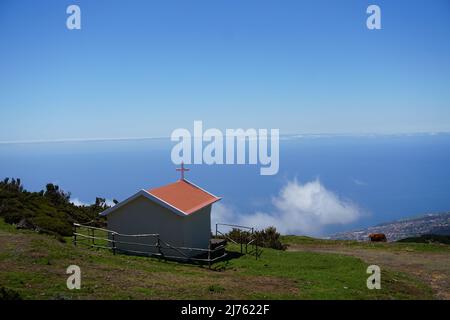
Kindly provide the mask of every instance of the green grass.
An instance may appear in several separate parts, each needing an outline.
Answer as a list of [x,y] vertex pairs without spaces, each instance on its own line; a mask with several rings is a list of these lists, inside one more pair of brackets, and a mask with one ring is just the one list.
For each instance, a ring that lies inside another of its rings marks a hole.
[[[0,286],[17,292],[25,299],[429,299],[433,298],[431,290],[428,286],[405,274],[382,269],[382,290],[367,290],[366,285],[366,272],[367,264],[356,258],[335,254],[326,254],[303,252],[288,252],[264,248],[259,260],[253,256],[247,255],[213,264],[211,271],[205,266],[166,261],[153,258],[119,255],[113,255],[109,250],[93,249],[73,245],[70,241],[63,243],[48,235],[41,235],[28,231],[18,231],[0,219]],[[67,290],[65,269],[72,264],[80,266],[82,274],[82,290]],[[230,252],[238,255],[239,247],[229,246]]]
[[439,244],[443,244],[450,245],[450,235],[440,235],[430,234],[426,234],[416,237],[410,237],[403,239],[402,239],[397,242],[404,243],[423,243],[430,244],[428,243]]
[[413,252],[445,252],[450,253],[450,245],[436,243],[390,242],[385,243],[381,242],[364,242],[345,240],[335,240],[319,239],[303,236],[294,236],[291,235],[287,236],[281,236],[281,241],[286,244],[293,246],[297,245],[298,246],[340,246],[348,248],[375,249],[376,250],[402,251]]
[[225,288],[220,285],[214,284],[213,284],[208,287],[208,288],[210,292],[221,293],[225,291]]
[[416,293],[420,293],[418,297],[427,298],[431,291],[416,280],[404,274],[383,270],[383,290],[367,290],[366,281],[368,274],[366,274],[367,264],[356,258],[336,254],[304,252],[286,252],[268,249],[264,249],[263,253],[257,262],[252,256],[244,256],[231,262],[231,266],[239,269],[244,275],[262,275],[284,278],[291,280],[298,284],[299,290],[298,295],[303,299],[406,299]]
[[[101,230],[97,229],[93,229],[85,227],[77,227],[77,233],[85,236],[77,236],[77,242],[80,242],[85,244],[90,245],[93,243],[98,246],[110,247],[110,244],[107,239],[108,239],[108,232],[102,229]],[[73,238],[71,237],[65,237],[65,241],[71,242]],[[93,236],[96,239],[92,239]]]

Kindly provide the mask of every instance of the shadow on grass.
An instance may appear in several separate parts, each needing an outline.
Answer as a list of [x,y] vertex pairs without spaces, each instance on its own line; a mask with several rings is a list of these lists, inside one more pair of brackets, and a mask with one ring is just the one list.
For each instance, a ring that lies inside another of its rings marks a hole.
[[[208,261],[191,260],[191,259],[181,257],[179,258],[161,256],[149,254],[145,254],[133,253],[117,249],[116,250],[116,255],[134,256],[150,258],[157,259],[163,262],[171,262],[180,264],[185,265],[189,265],[198,266],[204,268],[209,268],[209,264]],[[214,271],[222,271],[226,269],[229,264],[229,261],[239,258],[247,254],[234,251],[226,251],[226,255],[212,262],[211,263],[210,269]],[[198,259],[202,259],[207,260],[208,256],[207,254],[201,254],[192,258]]]

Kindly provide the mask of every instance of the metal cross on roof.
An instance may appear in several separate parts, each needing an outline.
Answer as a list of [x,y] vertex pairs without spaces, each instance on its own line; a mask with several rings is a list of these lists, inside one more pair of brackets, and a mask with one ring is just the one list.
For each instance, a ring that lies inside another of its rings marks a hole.
[[176,171],[180,171],[181,173],[181,180],[184,180],[184,172],[186,171],[190,171],[190,169],[188,169],[184,168],[184,164],[185,163],[181,162],[181,168],[176,168]]

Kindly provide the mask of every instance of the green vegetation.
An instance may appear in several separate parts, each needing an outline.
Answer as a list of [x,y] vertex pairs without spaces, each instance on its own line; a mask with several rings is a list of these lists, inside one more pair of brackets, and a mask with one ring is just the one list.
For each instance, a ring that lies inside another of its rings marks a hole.
[[98,217],[98,213],[106,209],[105,199],[97,198],[95,204],[88,206],[75,206],[70,201],[70,193],[66,193],[56,185],[50,183],[46,185],[46,189],[39,192],[30,192],[24,189],[20,179],[11,179],[7,178],[0,182],[0,217],[3,217],[6,222],[12,224],[19,224],[22,228],[31,229],[58,236],[61,240],[63,236],[68,236],[72,234],[72,226],[74,222],[84,223],[94,221],[97,225],[101,225],[103,221]]
[[286,236],[281,236],[281,241],[289,247],[301,247],[306,248],[310,246],[315,247],[332,247],[336,248],[340,247],[344,248],[365,249],[385,251],[410,252],[445,252],[450,253],[450,246],[434,242],[414,243],[409,241],[399,242],[363,242],[348,240],[335,240],[319,239],[303,236],[297,236],[290,235]]
[[281,238],[280,233],[277,232],[275,227],[269,227],[262,230],[255,230],[253,238],[250,232],[234,228],[226,234],[227,237],[233,240],[238,243],[249,243],[252,239],[256,239],[258,246],[280,250],[285,250],[287,246],[281,242]]
[[208,287],[208,288],[210,292],[212,292],[221,293],[225,291],[225,287],[224,289],[221,285],[215,284],[213,284]]
[[[77,247],[70,243],[62,243],[47,235],[41,235],[29,230],[17,230],[0,218],[0,286],[10,293],[16,293],[24,299],[429,299],[433,298],[431,288],[407,274],[387,270],[383,271],[382,290],[367,290],[366,285],[366,272],[367,264],[357,258],[336,254],[304,252],[291,252],[264,248],[258,261],[253,255],[239,255],[239,247],[233,245],[229,247],[231,259],[215,263],[210,271],[207,266],[186,264],[152,258],[121,255],[113,255],[109,250],[91,249],[83,246]],[[65,269],[72,264],[80,266],[82,274],[82,290],[67,290]]]
[[[412,253],[434,255],[425,257],[434,263],[444,256],[440,263],[446,265],[450,246],[436,243],[364,243],[353,241],[334,241],[295,236],[282,236],[272,227],[255,233],[259,244],[264,247],[258,260],[252,255],[241,255],[239,245],[228,245],[228,259],[213,264],[210,270],[206,266],[142,257],[112,254],[109,250],[91,249],[89,240],[85,240],[86,246],[74,246],[70,240],[73,222],[84,223],[91,222],[93,226],[102,227],[104,223],[97,214],[106,209],[105,199],[97,198],[95,204],[88,206],[76,206],[70,203],[70,194],[49,183],[41,192],[29,192],[24,189],[19,179],[4,179],[0,184],[0,299],[224,299],[430,299],[435,297],[429,286],[408,269],[404,272],[383,267],[382,290],[368,290],[366,284],[368,263],[364,257],[347,255],[349,250],[354,254],[358,251],[376,250],[369,253],[378,253],[380,259],[388,254],[403,255]],[[68,290],[66,286],[66,268],[73,264],[80,266],[82,271],[82,290]],[[228,236],[238,241],[250,238],[248,233],[232,230]],[[443,286],[438,293],[445,298],[448,290]],[[97,230],[95,237],[106,237],[103,231]],[[105,241],[96,239],[96,245],[106,245]],[[87,229],[79,228],[79,234],[87,234]],[[332,252],[321,252],[323,248],[332,248]]]
[[418,237],[411,237],[403,239],[396,241],[403,243],[403,242],[410,243],[426,243],[431,244],[429,243],[436,244],[445,244],[449,245],[450,243],[450,235],[443,235],[425,234],[427,235],[422,235]]
[[20,294],[13,290],[7,288],[1,287],[0,290],[0,300],[22,300]]

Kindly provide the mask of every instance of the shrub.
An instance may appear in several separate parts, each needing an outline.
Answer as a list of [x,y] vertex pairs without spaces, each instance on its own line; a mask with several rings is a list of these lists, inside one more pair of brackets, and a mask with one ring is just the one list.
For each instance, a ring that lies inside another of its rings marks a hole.
[[3,287],[1,287],[0,290],[0,300],[22,300],[22,298],[19,293],[14,290]]
[[44,233],[54,235],[61,240],[63,236],[68,236],[72,234],[72,226],[74,222],[83,223],[89,222],[94,226],[104,226],[105,222],[105,217],[99,217],[99,213],[108,208],[103,198],[97,198],[96,203],[89,206],[77,206],[70,203],[70,193],[62,190],[56,185],[52,184],[47,184],[46,189],[39,192],[29,192],[23,188],[20,179],[11,179],[7,178],[0,182],[0,217],[4,218],[6,223],[20,225],[21,220],[28,222],[18,227],[32,229]]
[[269,227],[260,231],[255,231],[253,237],[250,232],[234,228],[226,234],[227,237],[238,243],[249,243],[252,239],[256,239],[258,246],[270,248],[280,250],[285,250],[287,247],[287,245],[283,244],[280,239],[280,233],[277,232],[275,227]]
[[441,235],[429,234],[425,234],[417,237],[411,237],[402,239],[397,241],[397,242],[416,243],[437,243],[450,245],[450,235]]
[[62,217],[52,217],[44,215],[40,215],[33,219],[32,221],[34,225],[38,226],[38,230],[43,233],[54,233],[59,234],[63,236],[68,236],[72,235],[72,225],[66,220]]
[[238,243],[248,243],[250,240],[251,242],[251,233],[246,231],[243,231],[239,229],[233,228],[231,231],[226,234],[227,237]]
[[280,233],[277,232],[275,227],[271,226],[263,230],[254,232],[259,246],[280,250],[285,250],[287,247],[287,245],[283,244],[280,239]]
[[225,291],[225,290],[226,289],[221,286],[217,284],[213,284],[209,286],[208,289],[211,292],[217,293],[221,293]]

